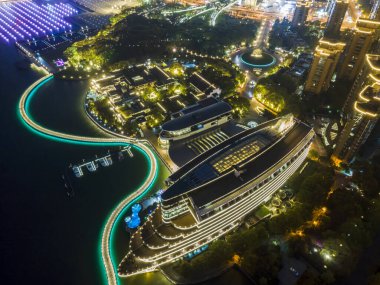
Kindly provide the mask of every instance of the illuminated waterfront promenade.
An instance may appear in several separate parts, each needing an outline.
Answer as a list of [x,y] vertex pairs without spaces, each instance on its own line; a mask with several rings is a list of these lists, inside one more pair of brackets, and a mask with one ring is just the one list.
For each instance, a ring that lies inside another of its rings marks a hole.
[[35,92],[46,83],[53,78],[53,75],[48,75],[35,82],[25,90],[19,102],[19,113],[21,118],[26,125],[28,127],[39,134],[47,137],[60,140],[63,142],[72,143],[82,143],[92,145],[128,145],[132,144],[146,155],[149,161],[149,172],[146,179],[140,187],[130,195],[121,201],[112,211],[105,225],[103,230],[101,246],[102,258],[107,277],[108,284],[117,284],[117,278],[110,254],[110,237],[114,226],[119,216],[126,207],[132,202],[147,192],[154,181],[157,173],[157,163],[156,158],[151,149],[144,144],[146,140],[138,140],[126,137],[104,138],[98,138],[66,134],[46,128],[33,121],[28,111],[29,101]]

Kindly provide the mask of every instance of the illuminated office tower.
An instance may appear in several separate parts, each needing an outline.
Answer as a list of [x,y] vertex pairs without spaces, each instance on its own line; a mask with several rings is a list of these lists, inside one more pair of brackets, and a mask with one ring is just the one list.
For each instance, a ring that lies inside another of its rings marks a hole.
[[355,79],[358,74],[362,68],[364,63],[366,54],[371,51],[372,47],[374,43],[378,38],[378,34],[380,29],[380,22],[378,21],[364,19],[360,19],[357,20],[354,33],[352,40],[344,57],[343,63],[339,69],[338,76],[346,78],[351,80]]
[[242,3],[243,1],[243,6],[254,7],[258,6],[257,5],[257,0],[243,0]]
[[305,86],[305,91],[317,94],[328,89],[335,70],[341,54],[343,52],[345,45],[344,43],[338,42],[333,41],[322,38],[319,43],[315,50],[314,55],[313,61],[308,75]]
[[331,11],[328,18],[325,30],[324,36],[331,39],[337,39],[339,38],[340,30],[348,7],[348,3],[344,0],[336,0],[332,5]]
[[360,148],[366,141],[374,127],[380,115],[380,55],[373,55],[367,54],[363,68],[354,84],[346,103],[343,116],[345,117],[346,122],[343,130],[339,138],[332,157],[335,164],[339,164],[341,162],[347,163],[351,162]]
[[374,0],[373,3],[373,4],[370,14],[370,19],[374,20],[378,20],[379,22],[380,18],[380,0]]
[[326,15],[330,15],[332,11],[332,9],[334,6],[335,0],[329,0],[325,1],[327,2],[325,5],[325,9],[324,11],[328,14]]
[[305,23],[309,12],[310,6],[310,2],[304,1],[297,1],[296,7],[294,13],[292,21],[292,27],[301,26]]

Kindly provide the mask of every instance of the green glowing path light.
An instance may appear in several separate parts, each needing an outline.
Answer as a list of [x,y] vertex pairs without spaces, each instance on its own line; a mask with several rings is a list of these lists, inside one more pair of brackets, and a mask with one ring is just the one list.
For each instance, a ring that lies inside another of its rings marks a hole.
[[[110,254],[114,269],[118,267],[117,266],[114,256],[115,256],[114,251],[113,242],[115,235],[115,224],[119,224],[120,220],[125,214],[128,209],[135,203],[139,200],[146,196],[146,194],[148,194],[152,187],[155,183],[158,175],[157,176],[158,171],[156,171],[156,174],[153,180],[150,184],[145,190],[145,191],[127,204],[120,213],[117,217],[114,223],[114,225],[111,232],[110,239],[111,243],[110,250]],[[117,283],[119,284],[119,279],[117,279]],[[146,155],[145,151],[144,153],[143,151],[144,156]],[[147,160],[148,159],[150,157],[146,156]],[[149,163],[150,167],[152,166]],[[147,178],[146,176],[145,181]]]
[[[30,86],[24,93],[20,101],[17,114],[19,119],[26,128],[33,133],[46,139],[63,143],[91,146],[127,146],[129,145],[144,155],[148,162],[149,169],[148,173],[141,186],[137,188],[140,192],[135,198],[127,199],[134,194],[131,194],[124,198],[121,203],[126,202],[125,204],[118,204],[112,211],[103,227],[103,234],[108,224],[111,223],[111,227],[108,238],[108,254],[112,264],[114,276],[110,276],[106,269],[107,265],[102,252],[103,246],[103,236],[100,234],[100,241],[101,245],[99,249],[100,260],[102,264],[101,266],[105,283],[113,283],[120,284],[119,279],[116,273],[117,271],[117,265],[114,258],[113,242],[115,234],[115,226],[131,205],[146,195],[150,191],[156,180],[158,175],[158,167],[157,160],[153,152],[145,146],[141,145],[141,147],[131,142],[126,142],[129,138],[121,139],[108,139],[114,141],[109,141],[103,138],[92,138],[76,136],[57,132],[44,127],[35,122],[30,114],[29,108],[32,99],[41,87],[53,79],[53,75],[47,75]],[[114,217],[112,216],[116,210],[121,207],[121,209]],[[147,184],[145,188],[143,184]]]

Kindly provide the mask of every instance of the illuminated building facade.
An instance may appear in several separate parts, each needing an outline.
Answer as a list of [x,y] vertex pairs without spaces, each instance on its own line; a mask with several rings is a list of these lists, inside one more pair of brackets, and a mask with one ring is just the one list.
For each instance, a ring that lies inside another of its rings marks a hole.
[[328,18],[324,34],[324,36],[330,39],[339,39],[340,31],[348,6],[348,2],[344,0],[336,0],[336,1],[332,3],[332,6],[330,14]]
[[257,5],[257,0],[244,0],[243,2],[243,6],[254,7],[258,6]]
[[172,142],[184,139],[197,134],[224,124],[232,119],[232,109],[230,105],[225,102],[218,101],[211,97],[200,101],[195,105],[188,107],[177,113],[177,117],[165,123],[161,126],[162,130],[159,136],[159,143],[164,148],[168,148]]
[[360,148],[365,142],[370,134],[378,119],[380,112],[380,55],[373,55],[367,54],[366,57],[364,67],[356,80],[347,100],[343,111],[346,122],[343,130],[339,138],[333,154],[332,159],[336,163],[343,162],[347,163],[351,162]]
[[129,246],[129,251],[119,266],[118,270],[119,276],[128,276],[155,270],[160,266],[175,261],[192,252],[208,244],[239,226],[247,215],[274,194],[300,166],[306,157],[315,134],[311,127],[295,119],[290,114],[264,123],[254,128],[243,131],[194,158],[167,179],[168,188],[163,193],[159,204],[144,224],[133,233]]
[[199,6],[207,4],[205,0],[165,0],[164,2],[168,3],[172,3],[181,4],[187,6]]
[[339,69],[338,76],[346,78],[350,80],[354,80],[362,68],[365,60],[366,54],[371,50],[374,43],[378,38],[378,34],[380,29],[380,22],[366,19],[358,19],[356,23],[354,34],[351,42],[348,46],[342,65]]
[[297,1],[296,6],[293,17],[292,22],[292,27],[303,26],[305,23],[307,19],[308,14],[310,9],[310,2],[302,1]]
[[371,3],[373,3],[370,14],[370,19],[378,21],[380,21],[380,0],[375,0]]
[[305,85],[305,91],[312,93],[317,94],[328,89],[332,78],[338,63],[340,56],[344,50],[345,44],[343,43],[332,41],[324,38],[319,41],[319,43],[314,53],[314,57]]

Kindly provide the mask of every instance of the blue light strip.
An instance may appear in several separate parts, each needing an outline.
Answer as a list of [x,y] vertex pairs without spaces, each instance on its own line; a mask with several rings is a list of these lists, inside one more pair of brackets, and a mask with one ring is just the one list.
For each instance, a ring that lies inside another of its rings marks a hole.
[[276,63],[276,61],[275,57],[267,53],[265,53],[272,57],[272,62],[268,64],[254,64],[246,62],[242,57],[244,54],[242,55],[240,55],[240,60],[246,65],[256,68],[262,68],[269,67]]

